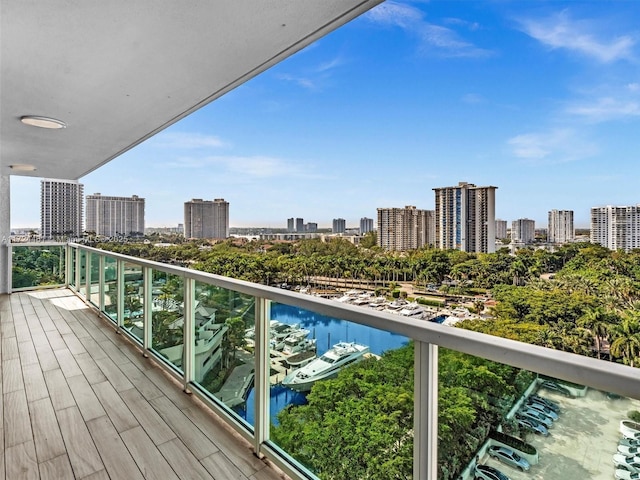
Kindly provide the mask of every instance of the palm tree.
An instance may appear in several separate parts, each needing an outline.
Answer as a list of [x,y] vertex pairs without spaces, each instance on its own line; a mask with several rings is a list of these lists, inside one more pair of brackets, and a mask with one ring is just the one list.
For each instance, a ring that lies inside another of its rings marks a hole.
[[578,325],[587,329],[594,335],[597,358],[601,359],[601,348],[602,342],[608,335],[612,326],[611,319],[611,315],[601,307],[597,307],[589,307],[585,313],[578,320]]
[[640,312],[634,311],[626,311],[622,320],[614,329],[614,339],[611,345],[611,354],[622,359],[622,362],[627,365],[633,366],[640,352]]

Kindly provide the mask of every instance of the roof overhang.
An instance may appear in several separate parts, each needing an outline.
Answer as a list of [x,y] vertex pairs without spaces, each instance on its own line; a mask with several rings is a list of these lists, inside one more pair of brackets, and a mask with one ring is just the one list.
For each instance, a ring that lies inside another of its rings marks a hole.
[[[69,179],[78,179],[111,160],[381,2],[377,0],[215,0],[203,1],[153,0],[6,0],[0,4],[0,175],[21,175]],[[63,121],[67,127],[62,129],[45,129],[25,125],[19,119],[26,115],[46,116]],[[18,170],[15,165],[32,165],[36,171]]]

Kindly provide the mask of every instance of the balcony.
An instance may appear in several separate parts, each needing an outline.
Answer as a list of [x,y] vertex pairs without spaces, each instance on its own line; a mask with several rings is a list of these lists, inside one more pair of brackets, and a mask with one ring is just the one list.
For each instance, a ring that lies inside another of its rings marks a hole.
[[[74,244],[31,245],[13,245],[14,270],[33,251],[48,260],[46,280],[61,279],[59,289],[26,289],[1,298],[5,460],[6,478],[18,478],[17,471],[34,478],[108,478],[280,478],[280,470],[293,479],[328,478],[282,448],[273,434],[278,419],[271,409],[271,393],[283,376],[275,370],[269,335],[272,308],[284,304],[301,319],[313,313],[343,320],[352,333],[360,327],[413,339],[414,356],[412,428],[396,432],[395,444],[401,446],[410,432],[413,445],[413,479],[447,478],[444,472],[454,468],[464,478],[470,478],[468,465],[448,465],[438,450],[438,421],[450,428],[458,419],[442,417],[447,405],[438,405],[438,385],[448,378],[462,374],[445,359],[462,351],[474,362],[493,361],[503,370],[516,366],[514,383],[523,383],[522,391],[531,392],[537,387],[536,373],[590,387],[575,392],[586,399],[560,400],[566,413],[548,440],[536,437],[530,440],[540,452],[540,462],[524,477],[506,470],[514,478],[610,478],[614,471],[611,459],[619,434],[618,425],[630,409],[639,409],[640,385],[637,369],[419,320],[131,257]],[[523,398],[520,394],[502,397],[496,384],[488,387],[489,396],[505,417],[512,417]],[[237,318],[254,330],[251,349],[229,334]],[[468,448],[485,463],[486,444]],[[458,383],[472,393],[480,390],[462,377]],[[328,432],[334,450],[342,431]]]

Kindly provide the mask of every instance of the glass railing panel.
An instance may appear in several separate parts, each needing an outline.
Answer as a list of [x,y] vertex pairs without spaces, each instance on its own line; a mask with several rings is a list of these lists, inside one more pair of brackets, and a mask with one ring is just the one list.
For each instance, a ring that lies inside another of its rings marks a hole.
[[194,351],[195,359],[194,366],[195,382],[216,399],[238,418],[253,426],[254,416],[253,401],[247,401],[253,394],[255,371],[255,361],[253,337],[251,333],[255,332],[255,301],[254,297],[200,282],[195,282]]
[[[535,373],[462,353],[439,348],[438,449],[439,477],[445,480],[463,478],[495,478],[481,475],[496,469],[512,480],[559,478],[613,479],[616,470],[612,458],[622,437],[620,423],[631,412],[640,410],[640,402],[557,379],[546,378]],[[640,423],[635,423],[638,433],[640,438]]]
[[78,292],[85,297],[87,296],[86,280],[87,270],[87,264],[88,254],[84,249],[80,249],[78,253],[80,259],[79,270],[80,271],[79,278]]
[[153,269],[152,278],[152,308],[151,331],[152,343],[151,348],[178,371],[182,373],[184,345],[184,277],[159,271]]
[[12,245],[12,290],[16,290],[44,286],[57,286],[65,284],[65,245],[37,246],[18,246]]
[[90,287],[89,285],[90,291],[88,297],[90,302],[97,307],[101,306],[100,305],[100,263],[101,255],[94,253],[90,253],[88,256],[90,264]]
[[[271,351],[270,404],[271,420],[270,437],[272,445],[289,455],[321,479],[346,478],[412,478],[413,458],[413,346],[407,338],[385,331],[282,304],[272,304],[271,309]],[[362,304],[363,312],[382,305],[381,300],[372,298]]]
[[117,281],[118,272],[117,269],[117,259],[107,256],[105,257],[104,280],[104,312],[112,321],[117,322],[117,317],[118,294]]
[[70,274],[69,283],[72,288],[77,289],[77,283],[76,285],[77,279],[76,275],[77,269],[77,264],[76,260],[78,253],[78,249],[71,246],[70,251],[70,259],[69,259],[71,267],[70,270]]
[[123,327],[136,339],[140,342],[143,342],[144,336],[144,274],[142,266],[129,262],[124,262],[124,302]]

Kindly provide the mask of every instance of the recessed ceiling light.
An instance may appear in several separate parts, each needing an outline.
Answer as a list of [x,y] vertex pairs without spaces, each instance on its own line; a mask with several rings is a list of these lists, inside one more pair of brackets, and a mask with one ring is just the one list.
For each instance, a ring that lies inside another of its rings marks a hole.
[[13,170],[24,172],[35,171],[36,167],[32,165],[26,164],[15,164],[8,166]]
[[47,117],[37,116],[32,116],[23,116],[19,119],[24,124],[42,128],[53,129],[59,129],[66,128],[66,124],[62,121],[55,119]]

